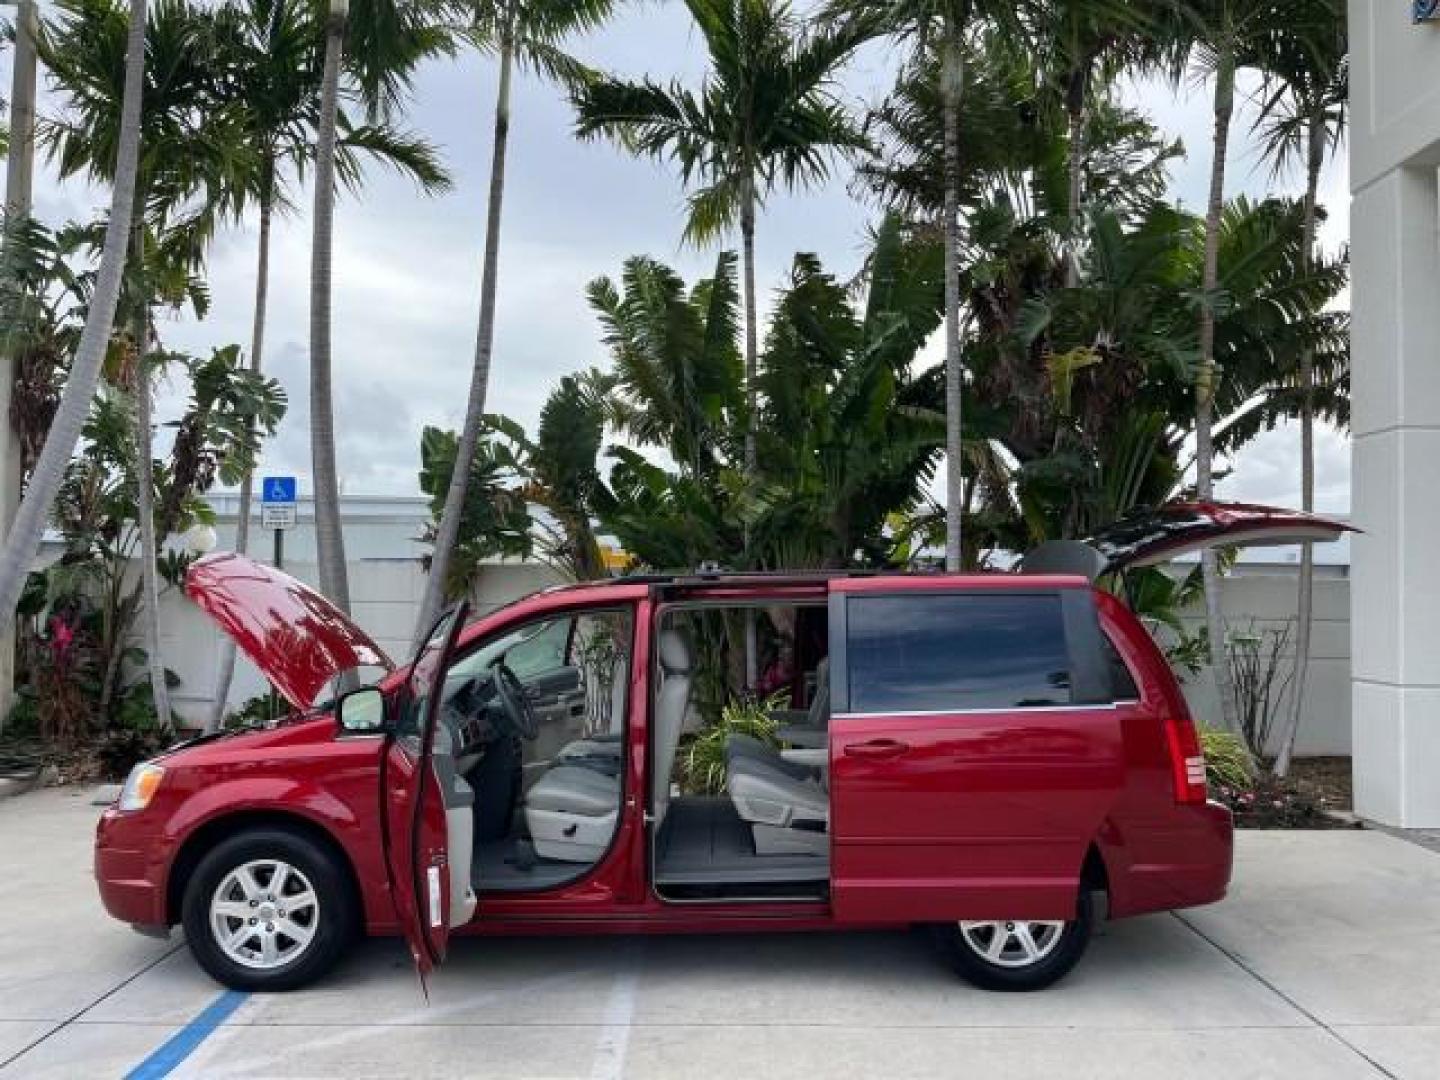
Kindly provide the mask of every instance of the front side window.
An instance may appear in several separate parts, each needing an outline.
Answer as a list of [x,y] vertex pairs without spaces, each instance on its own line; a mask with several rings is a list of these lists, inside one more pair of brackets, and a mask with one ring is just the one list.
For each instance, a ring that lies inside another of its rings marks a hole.
[[1071,669],[1061,599],[1056,593],[921,594],[851,597],[846,610],[847,674],[849,711],[877,713],[935,712],[1061,706],[1071,704]]

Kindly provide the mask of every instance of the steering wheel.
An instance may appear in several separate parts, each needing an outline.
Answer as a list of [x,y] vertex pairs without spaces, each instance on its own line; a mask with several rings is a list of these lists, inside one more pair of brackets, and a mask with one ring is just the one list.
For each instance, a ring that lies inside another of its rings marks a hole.
[[502,662],[497,661],[492,668],[495,687],[508,719],[518,734],[526,740],[533,740],[539,735],[539,721],[532,702],[523,685],[511,669]]

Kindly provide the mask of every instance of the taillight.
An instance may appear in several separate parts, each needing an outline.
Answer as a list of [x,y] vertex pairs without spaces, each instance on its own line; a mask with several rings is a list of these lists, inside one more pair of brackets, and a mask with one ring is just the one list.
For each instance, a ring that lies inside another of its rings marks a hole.
[[1171,759],[1176,801],[1183,804],[1204,803],[1207,798],[1206,772],[1204,755],[1195,726],[1188,716],[1172,716],[1166,720],[1167,742]]

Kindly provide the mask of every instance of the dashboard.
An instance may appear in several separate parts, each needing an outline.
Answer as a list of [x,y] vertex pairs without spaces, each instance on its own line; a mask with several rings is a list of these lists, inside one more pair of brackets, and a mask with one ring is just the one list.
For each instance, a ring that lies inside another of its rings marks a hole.
[[490,671],[485,671],[468,679],[446,695],[442,713],[443,722],[451,734],[458,771],[464,776],[481,761],[490,745],[500,738],[504,730],[503,708]]

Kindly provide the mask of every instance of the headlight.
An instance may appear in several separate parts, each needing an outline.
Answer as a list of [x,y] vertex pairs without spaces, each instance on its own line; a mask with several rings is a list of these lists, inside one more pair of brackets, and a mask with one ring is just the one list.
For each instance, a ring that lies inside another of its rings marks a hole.
[[164,769],[157,764],[141,762],[134,767],[127,778],[119,797],[117,805],[120,811],[138,811],[148,806],[164,775]]

